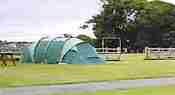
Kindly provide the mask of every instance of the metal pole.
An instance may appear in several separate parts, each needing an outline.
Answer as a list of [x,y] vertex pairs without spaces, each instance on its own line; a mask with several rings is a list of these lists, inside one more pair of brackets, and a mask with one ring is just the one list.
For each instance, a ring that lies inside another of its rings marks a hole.
[[122,43],[121,38],[119,38],[120,44],[120,54],[122,51]]
[[104,47],[104,39],[102,39],[102,52],[105,52]]

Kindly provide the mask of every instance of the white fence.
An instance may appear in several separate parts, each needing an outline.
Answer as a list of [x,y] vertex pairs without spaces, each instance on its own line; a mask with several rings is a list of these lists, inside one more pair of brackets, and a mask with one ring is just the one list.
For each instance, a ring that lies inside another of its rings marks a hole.
[[108,61],[113,61],[120,60],[121,53],[121,49],[119,48],[96,48],[96,50],[99,56],[104,59]]
[[121,49],[119,48],[96,48],[96,51],[99,53],[104,53],[102,54],[106,53],[107,55],[107,53],[112,54],[118,54],[116,53],[120,54],[121,53]]
[[146,59],[175,59],[175,48],[145,48]]

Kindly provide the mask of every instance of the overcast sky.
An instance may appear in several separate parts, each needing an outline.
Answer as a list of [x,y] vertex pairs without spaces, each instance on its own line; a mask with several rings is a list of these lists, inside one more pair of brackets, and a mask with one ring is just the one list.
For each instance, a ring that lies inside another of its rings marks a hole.
[[[76,34],[82,33],[85,34],[92,36],[92,31],[90,30],[82,31],[84,30],[79,29],[79,26],[93,15],[97,14],[99,10],[99,0],[0,0],[0,40],[19,41],[24,41],[22,40],[29,41],[33,41],[40,38],[41,36],[48,35],[56,35],[65,33]],[[175,3],[175,0],[167,0],[165,1]]]

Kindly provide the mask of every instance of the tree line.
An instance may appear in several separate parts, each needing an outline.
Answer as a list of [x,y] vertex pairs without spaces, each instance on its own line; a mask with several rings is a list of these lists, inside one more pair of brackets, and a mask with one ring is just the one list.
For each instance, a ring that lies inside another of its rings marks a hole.
[[[96,37],[97,37],[96,41],[91,39],[91,43],[95,45],[97,47],[102,47],[100,46],[101,40],[105,37],[118,37],[121,39],[122,43],[122,48],[142,49],[146,47],[164,47],[166,48],[171,47],[175,47],[175,5],[158,0],[149,1],[147,0],[100,0],[102,4],[100,12],[87,21],[85,23],[81,28],[83,29],[90,28],[89,26],[92,26],[92,30],[93,30]],[[112,42],[108,42],[106,46],[110,47]],[[112,44],[116,44],[118,43],[114,43]]]

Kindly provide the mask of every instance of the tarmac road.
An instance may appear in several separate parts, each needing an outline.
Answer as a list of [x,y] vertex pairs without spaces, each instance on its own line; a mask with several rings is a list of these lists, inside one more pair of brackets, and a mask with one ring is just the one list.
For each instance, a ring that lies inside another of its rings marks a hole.
[[169,85],[175,85],[175,78],[161,78],[157,79],[151,79],[135,80],[131,80],[109,81],[104,82],[90,83],[72,84],[63,85],[59,85],[41,86],[36,86],[26,87],[8,88],[0,88],[0,95],[47,95],[52,93],[56,93],[73,92],[81,92],[86,91],[91,92],[99,90],[105,90],[120,89],[124,89],[140,87],[149,86]]

